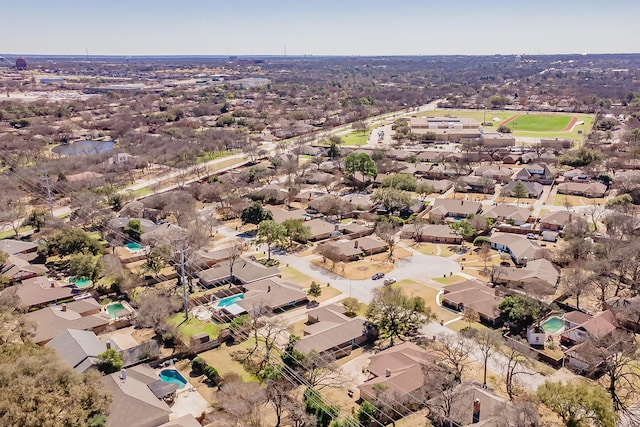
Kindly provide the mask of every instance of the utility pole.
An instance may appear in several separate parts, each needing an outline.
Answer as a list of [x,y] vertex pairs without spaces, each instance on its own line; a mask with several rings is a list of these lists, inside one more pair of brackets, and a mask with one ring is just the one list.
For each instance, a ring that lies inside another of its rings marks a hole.
[[182,231],[180,229],[179,234],[179,243],[180,259],[181,275],[181,279],[183,290],[184,309],[185,315],[185,321],[189,319],[188,309],[188,305],[186,285],[185,272],[184,255],[182,235]]
[[47,169],[44,169],[44,175],[45,185],[47,192],[47,197],[50,213],[52,218],[54,217],[53,206],[53,205],[50,188],[50,183]]

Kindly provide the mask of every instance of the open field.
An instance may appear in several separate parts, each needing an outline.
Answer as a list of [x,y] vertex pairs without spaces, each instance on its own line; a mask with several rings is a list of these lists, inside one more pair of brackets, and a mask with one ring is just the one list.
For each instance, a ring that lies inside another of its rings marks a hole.
[[[423,116],[452,116],[472,118],[480,123],[484,121],[494,123],[493,127],[487,127],[495,129],[502,123],[516,115],[517,126],[513,126],[512,122],[507,123],[507,126],[513,129],[513,135],[517,137],[550,138],[581,140],[583,136],[590,132],[593,121],[593,115],[589,114],[569,113],[549,113],[518,111],[487,110],[442,109],[419,113]],[[578,122],[584,121],[583,125],[575,125],[572,131],[563,130],[571,121],[574,116]],[[525,118],[528,114],[532,118]],[[494,118],[499,119],[494,122]]]
[[506,121],[501,123],[501,125],[506,125],[514,131],[552,131],[564,131],[572,121],[572,116],[564,115],[551,115],[529,114],[523,114],[514,116]]
[[195,335],[203,332],[207,332],[211,339],[217,338],[220,330],[220,325],[210,322],[204,322],[197,319],[192,316],[190,316],[188,321],[184,322],[184,313],[178,313],[167,319],[168,324],[177,327],[185,342],[188,342],[189,338]]
[[569,205],[570,207],[579,206],[583,206],[602,205],[606,202],[604,198],[590,198],[573,195],[556,194],[554,198],[553,205],[558,206],[565,206]]

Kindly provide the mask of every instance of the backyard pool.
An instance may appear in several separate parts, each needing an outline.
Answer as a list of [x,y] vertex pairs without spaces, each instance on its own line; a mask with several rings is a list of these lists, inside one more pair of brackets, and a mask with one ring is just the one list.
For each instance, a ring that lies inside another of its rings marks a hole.
[[139,243],[135,242],[132,242],[125,244],[125,248],[126,248],[131,251],[138,251],[143,249],[143,246]]
[[541,326],[547,334],[554,334],[562,330],[565,326],[564,320],[556,316],[554,316],[542,322]]
[[159,378],[165,382],[178,384],[178,388],[181,389],[187,384],[187,380],[175,369],[164,369],[159,374]]
[[242,294],[238,294],[232,296],[223,298],[218,301],[216,305],[218,307],[227,307],[234,304],[238,301],[244,299],[244,295]]
[[[119,316],[127,315],[131,313],[129,309],[122,304],[124,303],[113,303],[106,306],[106,310],[111,318],[114,319],[118,317]],[[126,314],[125,314],[121,312],[126,312]]]
[[76,278],[73,283],[77,288],[82,289],[90,286],[94,283],[89,279],[85,278]]

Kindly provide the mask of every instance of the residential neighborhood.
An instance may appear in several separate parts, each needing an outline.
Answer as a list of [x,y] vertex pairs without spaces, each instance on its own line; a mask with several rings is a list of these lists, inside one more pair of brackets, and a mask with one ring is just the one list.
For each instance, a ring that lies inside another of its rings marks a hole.
[[0,63],[0,307],[2,320],[0,426],[212,427],[535,426],[640,426],[639,302],[640,246],[639,196],[640,58],[636,55],[555,55],[323,57],[89,57],[22,55]]

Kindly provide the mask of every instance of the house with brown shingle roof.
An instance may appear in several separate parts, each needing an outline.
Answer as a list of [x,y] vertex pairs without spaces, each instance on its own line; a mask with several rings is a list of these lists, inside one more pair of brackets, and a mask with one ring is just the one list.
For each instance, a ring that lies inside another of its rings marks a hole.
[[365,318],[359,317],[351,318],[345,315],[344,307],[335,304],[308,311],[308,324],[303,330],[304,336],[296,342],[295,349],[305,354],[313,351],[331,354],[337,358],[349,355],[353,349],[363,344],[375,336],[375,331]]
[[462,242],[462,237],[454,233],[452,229],[447,225],[437,224],[427,225],[421,228],[416,228],[415,224],[407,224],[403,226],[401,233],[402,238],[412,238],[417,241],[438,243],[451,244],[458,244]]
[[492,179],[500,183],[506,183],[510,182],[513,173],[513,169],[509,167],[498,165],[481,165],[476,168],[473,173],[474,176]]
[[531,211],[527,208],[504,203],[502,203],[489,207],[484,210],[482,215],[487,218],[492,219],[496,222],[511,222],[515,225],[520,225],[529,222]]
[[0,294],[10,293],[15,295],[19,300],[20,305],[27,309],[32,309],[48,305],[57,301],[66,300],[82,294],[83,292],[74,286],[66,285],[44,276],[37,276],[31,278],[22,280],[21,282],[3,290]]
[[104,331],[111,321],[109,314],[105,312],[95,299],[88,298],[59,305],[46,307],[40,310],[33,311],[25,315],[28,319],[36,324],[36,331],[33,341],[40,345],[44,345],[62,332],[67,329],[72,329],[92,331],[98,334]]
[[534,163],[525,166],[514,175],[512,179],[528,182],[537,182],[543,185],[549,185],[553,183],[554,179],[554,175],[553,173],[546,164]]
[[462,311],[466,308],[470,308],[479,314],[481,321],[490,325],[495,326],[501,323],[500,318],[499,305],[503,298],[496,295],[495,290],[476,280],[469,280],[461,283],[445,286],[442,298],[442,303],[447,306],[456,310]]
[[38,247],[37,243],[11,239],[2,239],[0,242],[0,251],[6,253],[10,255],[23,254],[34,252],[36,252]]
[[427,384],[427,373],[430,367],[434,367],[437,360],[435,356],[413,343],[405,342],[369,356],[369,364],[366,370],[371,377],[358,387],[360,391],[360,398],[373,404],[377,403],[377,394],[381,392],[391,396],[395,395],[402,397],[411,394]]
[[592,182],[588,183],[580,182],[566,182],[564,183],[558,184],[557,190],[558,194],[576,195],[593,198],[605,197],[604,196],[607,190],[607,186],[599,182]]
[[299,304],[307,301],[307,294],[302,287],[292,283],[284,282],[276,278],[269,278],[244,284],[242,287],[245,289],[244,298],[235,303],[242,308],[248,313],[253,316],[294,307]]
[[466,218],[472,215],[478,214],[481,210],[482,206],[480,202],[451,199],[436,199],[433,206],[433,209],[428,213],[430,221],[444,221],[447,217]]
[[551,295],[555,293],[557,285],[560,279],[560,273],[553,263],[545,259],[538,259],[529,261],[521,267],[513,267],[497,266],[494,276],[494,283],[499,284],[504,284],[513,288],[519,288],[536,295]]
[[4,265],[0,265],[0,276],[3,276],[8,279],[10,283],[13,283],[22,280],[28,279],[39,275],[43,275],[47,273],[48,269],[46,266],[38,264],[32,264],[24,259],[13,255],[9,255]]
[[551,212],[543,216],[540,220],[540,229],[552,230],[553,231],[559,231],[563,229],[566,225],[572,222],[576,218],[577,214],[568,211],[562,210],[558,210],[560,211]]
[[579,315],[568,313],[564,316],[565,322],[565,329],[561,336],[561,342],[571,345],[579,344],[590,339],[601,339],[610,334],[618,328],[618,323],[613,311],[606,310],[593,315],[581,313]]

